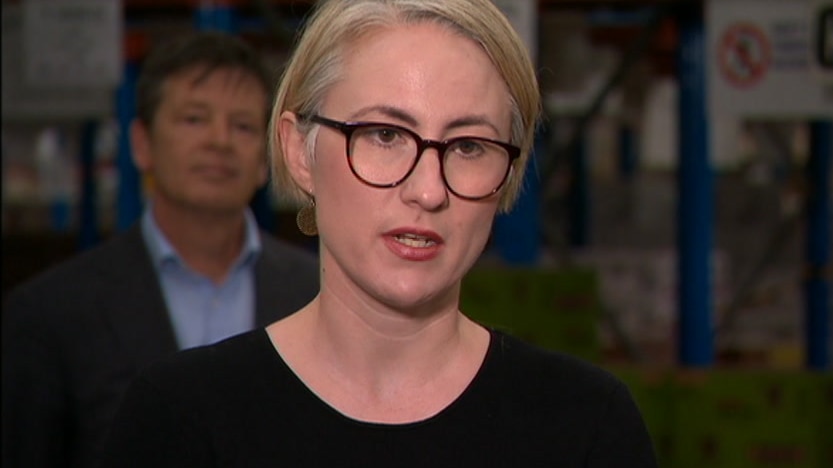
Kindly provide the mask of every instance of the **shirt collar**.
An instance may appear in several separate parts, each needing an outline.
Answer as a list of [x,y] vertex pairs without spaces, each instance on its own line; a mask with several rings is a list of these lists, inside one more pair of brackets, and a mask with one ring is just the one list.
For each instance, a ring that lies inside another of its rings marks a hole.
[[[171,263],[183,264],[181,257],[159,227],[153,215],[151,203],[147,204],[141,219],[141,228],[145,242],[154,265],[158,267]],[[247,207],[244,213],[244,222],[245,236],[244,245],[232,268],[252,264],[262,249],[262,245],[257,224],[250,208]]]

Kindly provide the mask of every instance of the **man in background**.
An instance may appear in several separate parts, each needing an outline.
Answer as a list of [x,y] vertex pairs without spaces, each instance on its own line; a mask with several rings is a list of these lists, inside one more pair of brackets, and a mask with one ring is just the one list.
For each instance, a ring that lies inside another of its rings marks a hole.
[[158,46],[145,60],[137,87],[137,117],[130,127],[134,163],[152,183],[147,206],[139,223],[104,244],[43,273],[9,293],[2,319],[2,467],[94,467],[99,447],[128,383],[146,364],[183,349],[212,343],[282,318],[311,300],[318,290],[318,266],[314,256],[259,231],[248,205],[257,189],[266,183],[269,171],[265,149],[272,80],[256,51],[237,37],[203,31]]

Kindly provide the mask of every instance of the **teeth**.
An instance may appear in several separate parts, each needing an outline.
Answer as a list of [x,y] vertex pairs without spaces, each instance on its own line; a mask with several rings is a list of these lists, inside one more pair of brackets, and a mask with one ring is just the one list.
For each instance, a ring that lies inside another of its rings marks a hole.
[[410,234],[403,234],[395,237],[397,241],[405,245],[412,247],[426,247],[431,246],[435,244],[435,242],[427,238]]

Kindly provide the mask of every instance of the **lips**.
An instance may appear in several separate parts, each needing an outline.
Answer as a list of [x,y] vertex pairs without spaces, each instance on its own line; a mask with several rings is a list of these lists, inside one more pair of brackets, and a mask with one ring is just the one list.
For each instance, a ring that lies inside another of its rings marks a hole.
[[421,236],[414,234],[403,234],[399,235],[393,236],[395,240],[407,246],[417,248],[423,248],[432,246],[437,244],[436,241],[428,237]]
[[213,179],[226,179],[235,177],[236,171],[231,167],[223,165],[205,164],[207,165],[201,165],[194,167],[194,172],[200,175]]
[[410,227],[402,227],[388,231],[383,235],[392,237],[398,240],[413,246],[443,244],[443,239],[439,234],[431,230],[422,228]]
[[411,261],[426,261],[435,258],[440,252],[444,243],[442,237],[435,232],[428,230],[409,228],[400,228],[385,233],[383,237],[388,248],[397,256],[403,259]]

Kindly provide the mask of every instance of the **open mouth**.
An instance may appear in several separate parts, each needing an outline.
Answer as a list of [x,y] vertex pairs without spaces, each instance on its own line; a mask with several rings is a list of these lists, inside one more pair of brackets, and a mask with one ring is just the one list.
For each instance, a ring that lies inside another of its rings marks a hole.
[[394,239],[398,242],[409,247],[420,248],[430,247],[436,245],[436,242],[430,238],[413,234],[399,234],[394,236]]

